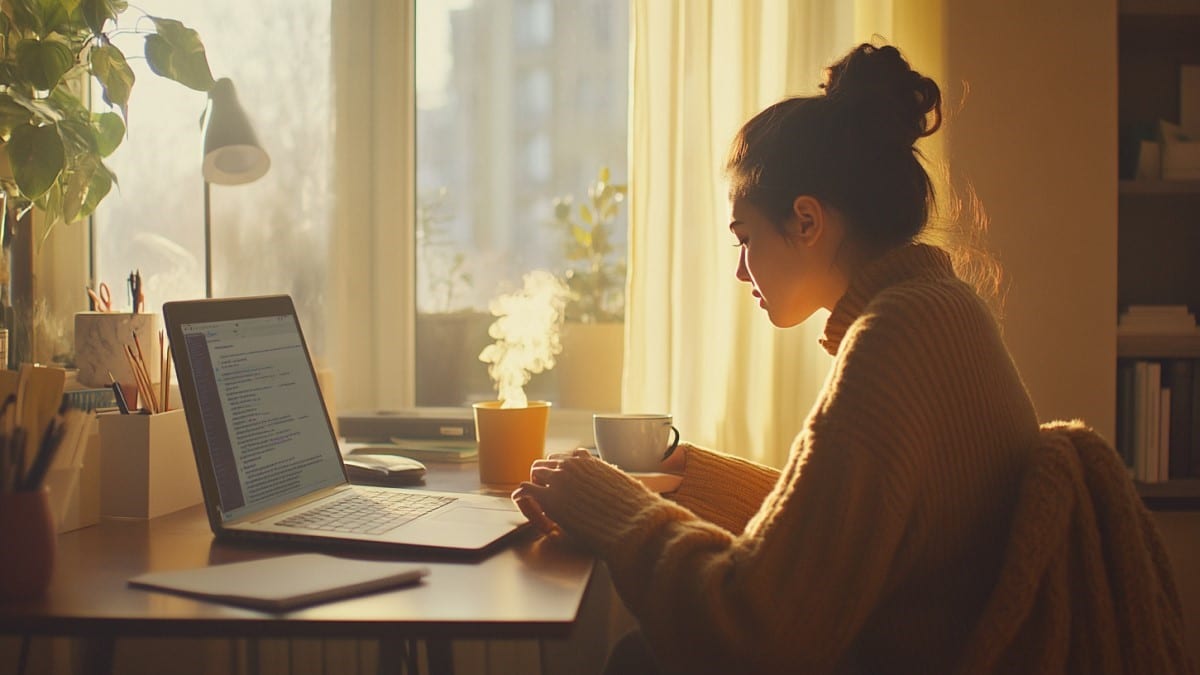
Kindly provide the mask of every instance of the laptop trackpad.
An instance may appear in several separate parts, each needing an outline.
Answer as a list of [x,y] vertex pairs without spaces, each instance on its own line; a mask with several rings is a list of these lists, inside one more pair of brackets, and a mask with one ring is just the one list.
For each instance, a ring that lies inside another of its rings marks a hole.
[[468,523],[505,525],[522,523],[525,519],[521,514],[510,510],[503,510],[487,508],[480,508],[464,505],[455,507],[434,515],[433,519],[453,522]]

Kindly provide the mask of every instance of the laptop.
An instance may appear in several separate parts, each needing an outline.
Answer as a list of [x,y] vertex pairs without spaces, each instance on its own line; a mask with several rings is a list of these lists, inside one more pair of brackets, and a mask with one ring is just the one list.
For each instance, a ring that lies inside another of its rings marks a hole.
[[320,545],[372,545],[480,554],[529,524],[508,497],[350,484],[291,297],[271,296],[167,302],[163,312],[210,527],[218,538],[292,541]]

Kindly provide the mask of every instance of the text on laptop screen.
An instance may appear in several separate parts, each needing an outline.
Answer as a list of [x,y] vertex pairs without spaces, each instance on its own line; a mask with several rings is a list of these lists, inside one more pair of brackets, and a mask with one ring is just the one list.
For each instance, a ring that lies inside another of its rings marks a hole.
[[220,512],[227,521],[345,481],[337,451],[294,316],[277,316],[182,325],[186,355],[192,366],[202,422],[220,497]]

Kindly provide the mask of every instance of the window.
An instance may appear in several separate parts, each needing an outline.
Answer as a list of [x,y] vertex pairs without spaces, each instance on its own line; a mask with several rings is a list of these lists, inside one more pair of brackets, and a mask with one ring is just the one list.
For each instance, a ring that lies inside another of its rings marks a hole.
[[[200,33],[215,78],[231,77],[241,102],[272,162],[269,172],[255,183],[238,186],[211,186],[212,257],[214,296],[290,293],[297,305],[311,349],[320,355],[325,346],[324,323],[319,307],[324,300],[332,193],[331,189],[330,0],[207,0],[143,0],[123,15],[120,29],[131,30],[142,13],[178,19]],[[112,288],[118,308],[130,307],[121,290],[131,269],[142,271],[148,311],[158,312],[165,301],[205,295],[203,178],[201,174],[202,130],[197,122],[206,106],[206,95],[153,75],[142,58],[142,36],[125,33],[112,38],[125,50],[137,77],[129,107],[129,132],[120,149],[106,160],[120,181],[96,212],[94,235],[94,276]]]
[[[600,257],[589,262],[571,252],[570,230],[555,210],[563,197],[573,200],[568,218],[584,225],[579,210],[602,168],[616,185],[626,182],[628,5],[610,0],[296,0],[144,0],[139,10],[180,20],[200,33],[215,78],[230,77],[271,161],[269,173],[250,185],[211,187],[212,264],[215,296],[288,293],[295,299],[311,348],[335,366],[345,409],[397,405],[462,405],[496,396],[480,353],[489,342],[489,301],[520,286],[527,271],[545,270],[565,279],[574,267],[573,283],[600,287],[608,313],[574,312],[562,330],[563,350],[554,369],[533,378],[527,392],[565,407],[614,409],[619,403],[627,207],[608,191]],[[142,271],[150,312],[169,300],[204,295],[202,131],[198,124],[206,96],[150,74],[142,60],[130,59],[138,77],[129,109],[129,136],[109,161],[121,184],[101,205],[94,222],[94,274],[119,296],[130,270]],[[415,178],[407,172],[405,134],[395,133],[397,97],[382,82],[414,95]],[[417,47],[386,52],[397,40],[390,25],[410,28]],[[415,207],[393,200],[396,181],[414,180]],[[412,317],[416,351],[408,361],[407,329],[395,317]],[[566,382],[604,393],[597,400],[572,395]],[[126,54],[140,54],[140,36],[124,34]],[[414,217],[411,251],[396,239]],[[602,369],[568,377],[571,361]],[[395,382],[415,380],[415,396],[403,396]],[[330,289],[348,287],[352,301],[342,303]],[[396,298],[414,297],[413,313],[402,308]],[[588,263],[597,262],[606,274],[588,276]],[[413,255],[415,268],[392,264]],[[582,339],[594,346],[571,347]]]
[[[527,387],[529,397],[548,398],[563,407],[616,408],[619,404],[621,294],[624,284],[625,207],[614,199],[602,217],[612,220],[594,242],[612,250],[590,261],[581,258],[568,226],[556,220],[556,199],[572,197],[571,220],[590,228],[578,211],[602,168],[609,169],[612,183],[624,183],[627,132],[628,4],[609,0],[416,0],[416,74],[417,251],[416,398],[418,405],[458,405],[496,397],[484,363],[477,356],[489,342],[490,300],[521,286],[524,274],[538,268],[566,278],[569,270],[596,262],[605,267],[605,276],[573,276],[585,293],[600,282],[614,310],[604,317],[567,315],[602,327],[585,327],[569,320],[562,333],[563,350],[554,369],[534,377]],[[568,378],[598,390],[600,379],[608,383],[604,395],[574,396],[566,387]],[[600,372],[568,374],[574,361],[605,365]],[[577,334],[608,331],[594,336],[576,340]]]

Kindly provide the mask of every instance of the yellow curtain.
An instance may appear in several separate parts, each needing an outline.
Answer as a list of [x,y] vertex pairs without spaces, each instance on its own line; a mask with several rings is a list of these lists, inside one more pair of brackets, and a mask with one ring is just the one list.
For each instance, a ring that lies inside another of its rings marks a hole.
[[630,412],[672,412],[685,440],[779,467],[832,362],[817,342],[827,315],[816,315],[799,328],[776,330],[750,296],[749,289],[734,278],[737,256],[730,233],[723,165],[728,146],[739,126],[756,112],[785,96],[817,94],[823,68],[856,44],[877,37],[893,41],[893,0],[632,0],[630,221],[623,409]]

